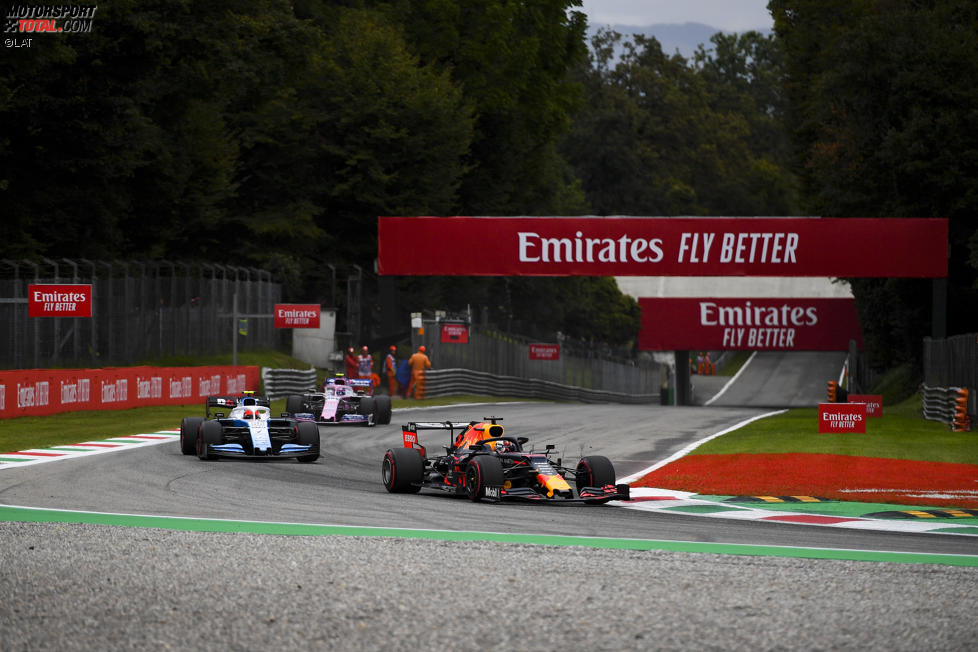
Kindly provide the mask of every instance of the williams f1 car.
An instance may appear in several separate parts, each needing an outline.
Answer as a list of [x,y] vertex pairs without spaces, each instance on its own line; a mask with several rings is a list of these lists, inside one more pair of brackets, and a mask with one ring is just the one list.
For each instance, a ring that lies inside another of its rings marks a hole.
[[[294,458],[303,463],[315,462],[320,456],[320,440],[318,426],[313,421],[301,421],[287,414],[272,418],[268,399],[247,394],[243,396],[207,396],[205,411],[206,418],[196,417],[186,417],[181,421],[180,436],[181,452],[185,455],[196,454],[201,460],[211,460],[221,456],[251,458]],[[211,419],[211,408],[230,410],[226,416],[224,411],[216,411]]]
[[[496,502],[509,499],[536,502],[579,502],[599,504],[614,500],[630,500],[630,489],[628,484],[617,484],[613,466],[609,459],[598,455],[582,457],[573,469],[563,466],[562,459],[552,459],[554,445],[547,445],[544,453],[524,450],[527,438],[506,436],[499,418],[489,417],[481,422],[412,422],[402,426],[403,447],[388,449],[382,462],[382,480],[387,491],[394,493],[416,493],[425,488],[467,497],[472,500]],[[449,444],[444,455],[428,457],[426,448],[420,444],[418,433],[425,430],[448,430]],[[567,477],[573,477],[577,492],[568,484]]]
[[392,416],[391,399],[387,395],[372,396],[373,386],[371,380],[349,379],[337,377],[327,379],[322,393],[288,396],[286,403],[286,411],[300,420],[312,420],[321,425],[355,425],[372,426],[376,424],[389,424]]

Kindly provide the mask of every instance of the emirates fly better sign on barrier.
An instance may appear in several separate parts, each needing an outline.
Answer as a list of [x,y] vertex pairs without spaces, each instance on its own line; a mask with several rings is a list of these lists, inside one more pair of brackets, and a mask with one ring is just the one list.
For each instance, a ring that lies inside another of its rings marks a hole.
[[820,403],[818,407],[818,416],[819,422],[818,433],[866,433],[866,403]]

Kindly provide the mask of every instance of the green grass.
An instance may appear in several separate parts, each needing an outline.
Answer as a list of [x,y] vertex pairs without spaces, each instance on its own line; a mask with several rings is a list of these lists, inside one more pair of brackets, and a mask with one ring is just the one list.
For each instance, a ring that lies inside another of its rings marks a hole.
[[887,406],[884,401],[883,419],[867,419],[867,434],[818,434],[816,408],[794,409],[784,414],[756,421],[743,428],[717,438],[695,449],[694,454],[791,453],[814,453],[973,464],[978,464],[978,432],[952,433],[946,424],[924,420],[921,416],[921,400],[919,394],[895,406]]
[[717,374],[719,376],[725,376],[732,377],[740,370],[749,358],[752,353],[751,351],[736,351],[730,359]]

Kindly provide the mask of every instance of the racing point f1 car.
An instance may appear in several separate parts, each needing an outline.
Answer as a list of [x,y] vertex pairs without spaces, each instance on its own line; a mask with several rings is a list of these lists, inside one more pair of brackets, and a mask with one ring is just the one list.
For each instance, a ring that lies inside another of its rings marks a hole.
[[288,396],[286,403],[286,411],[301,420],[312,420],[321,425],[355,425],[372,426],[376,424],[389,424],[392,416],[391,399],[387,395],[372,396],[373,386],[370,380],[351,379],[337,377],[327,379],[322,393]]
[[[196,417],[186,417],[181,421],[180,436],[181,452],[185,455],[196,454],[201,460],[211,460],[221,456],[251,458],[294,458],[303,463],[315,462],[320,456],[320,441],[318,426],[313,421],[301,421],[287,414],[277,418],[271,417],[268,399],[247,394],[243,396],[207,396],[205,412],[206,418]],[[211,419],[211,408],[227,409],[230,413],[216,412]]]
[[[474,501],[486,500],[496,502],[508,499],[541,502],[579,502],[599,504],[614,500],[630,500],[630,489],[628,484],[615,484],[616,477],[612,463],[605,457],[597,455],[582,457],[574,469],[563,467],[561,459],[552,460],[554,445],[547,445],[544,453],[523,450],[528,438],[506,436],[496,417],[488,417],[482,422],[439,422],[430,423],[412,422],[402,426],[403,447],[388,449],[382,462],[382,479],[386,489],[393,493],[417,493],[423,488],[437,490],[455,495],[464,495]],[[445,448],[447,454],[429,458],[426,449],[419,443],[418,432],[425,430],[448,430],[450,443]],[[576,494],[567,481],[569,475],[574,477]]]

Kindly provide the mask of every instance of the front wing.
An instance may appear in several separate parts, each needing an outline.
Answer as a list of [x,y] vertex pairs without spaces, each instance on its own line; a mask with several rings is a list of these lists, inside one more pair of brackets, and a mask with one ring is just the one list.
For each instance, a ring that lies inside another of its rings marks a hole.
[[535,491],[529,487],[514,487],[510,489],[487,487],[487,498],[491,500],[489,496],[491,489],[498,489],[499,500],[514,500],[530,502],[563,503],[581,502],[589,504],[602,504],[614,500],[620,500],[625,501],[630,500],[630,486],[626,484],[620,484],[601,487],[582,487],[579,492],[579,498],[548,497]]

